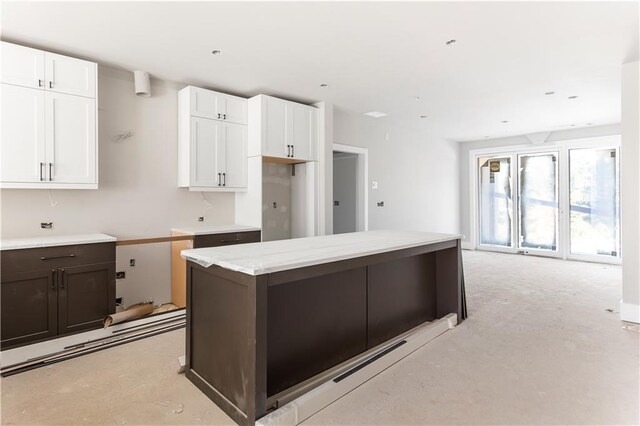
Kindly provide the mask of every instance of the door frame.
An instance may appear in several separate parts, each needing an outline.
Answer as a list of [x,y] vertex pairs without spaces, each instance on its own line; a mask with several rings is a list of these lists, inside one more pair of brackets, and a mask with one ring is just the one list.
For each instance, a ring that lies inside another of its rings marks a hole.
[[[356,225],[357,231],[367,231],[369,228],[369,207],[368,184],[368,148],[335,143],[333,143],[332,152],[332,162],[334,152],[338,152],[356,154],[358,167],[357,174],[357,212]],[[333,199],[331,203],[333,206]]]
[[[513,201],[514,207],[518,201],[518,156],[522,154],[531,154],[558,151],[558,183],[559,221],[558,253],[543,253],[532,250],[526,250],[532,255],[544,255],[564,259],[614,264],[621,264],[622,260],[620,255],[614,258],[608,258],[604,256],[570,254],[570,217],[569,194],[569,151],[573,149],[589,148],[606,149],[615,149],[618,180],[618,192],[620,195],[620,155],[621,135],[616,135],[603,136],[559,141],[537,144],[525,144],[475,149],[469,151],[469,172],[470,232],[467,248],[474,250],[497,251],[512,253],[522,252],[518,248],[518,240],[514,238],[514,248],[497,248],[479,245],[479,202],[478,197],[479,183],[477,167],[478,156],[512,156]],[[517,217],[514,216],[514,223],[512,227],[517,230]]]

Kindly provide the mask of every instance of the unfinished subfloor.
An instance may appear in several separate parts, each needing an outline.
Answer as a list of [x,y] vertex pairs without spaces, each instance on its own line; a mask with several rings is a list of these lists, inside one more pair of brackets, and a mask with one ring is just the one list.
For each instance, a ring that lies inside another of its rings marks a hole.
[[[307,420],[308,425],[346,424],[377,425],[414,424],[638,424],[640,393],[639,332],[623,327],[618,314],[621,273],[619,267],[485,252],[464,252],[469,318],[463,324],[435,340]],[[177,358],[184,350],[184,330],[179,330],[0,380],[2,424],[228,424],[232,421],[181,375],[176,374]]]

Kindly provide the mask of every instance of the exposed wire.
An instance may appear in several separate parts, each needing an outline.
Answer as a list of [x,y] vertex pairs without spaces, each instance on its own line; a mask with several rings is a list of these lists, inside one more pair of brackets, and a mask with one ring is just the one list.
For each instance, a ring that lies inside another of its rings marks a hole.
[[49,195],[51,207],[56,207],[58,203],[56,200],[54,200],[52,191],[53,190],[49,189]]

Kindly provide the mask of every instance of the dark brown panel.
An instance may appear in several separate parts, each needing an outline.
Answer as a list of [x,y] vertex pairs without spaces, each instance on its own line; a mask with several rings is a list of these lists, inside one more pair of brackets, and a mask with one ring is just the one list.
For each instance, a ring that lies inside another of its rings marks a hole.
[[188,284],[188,321],[187,330],[189,334],[190,352],[189,368],[199,375],[210,385],[242,411],[246,413],[248,406],[246,395],[252,369],[250,365],[249,353],[253,348],[253,343],[250,338],[248,324],[251,318],[249,292],[247,286],[211,274],[204,270],[194,267],[192,262],[187,262],[190,273]]
[[436,253],[437,267],[437,285],[438,303],[437,314],[438,318],[442,317],[450,313],[457,313],[459,323],[466,317],[466,303],[464,303],[464,294],[462,291],[462,267],[460,246],[440,251]]
[[272,286],[268,286],[267,331],[267,394],[271,396],[344,361],[366,350],[366,268],[359,268],[334,273],[319,277]]
[[373,347],[427,321],[433,320],[436,315],[436,282],[435,253],[425,254],[372,265],[368,266],[368,349]]
[[23,272],[46,269],[59,268],[99,263],[115,262],[115,242],[111,243],[103,243],[63,246],[30,249],[12,250],[8,250],[0,252],[0,257],[1,267],[3,271],[8,273]]
[[214,247],[221,246],[257,242],[261,241],[261,231],[251,231],[249,232],[226,233],[222,234],[198,235],[194,237],[193,244],[194,248]]
[[59,334],[70,333],[93,328],[100,328],[105,317],[115,311],[115,263],[103,263],[99,264],[62,268],[58,269],[58,309],[59,313],[58,326]]
[[2,273],[1,292],[1,346],[3,350],[9,347],[48,338],[57,335],[57,294],[55,286],[55,278],[56,270],[50,270],[18,273],[14,274]]

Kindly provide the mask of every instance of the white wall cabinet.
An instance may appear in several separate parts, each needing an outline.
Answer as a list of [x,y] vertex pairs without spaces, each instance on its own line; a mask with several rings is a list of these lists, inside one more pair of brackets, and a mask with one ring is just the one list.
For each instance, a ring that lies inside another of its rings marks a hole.
[[[244,191],[247,186],[247,125],[229,122],[229,116],[225,119],[223,112],[218,120],[218,105],[224,101],[228,107],[225,111],[236,110],[238,121],[246,120],[246,99],[234,97],[225,100],[225,95],[189,86],[179,92],[178,121],[178,187],[186,187],[194,191]],[[215,96],[211,97],[212,92]]]
[[0,182],[1,188],[80,189],[96,189],[98,181],[97,154],[97,113],[96,86],[97,64],[64,56],[3,42],[2,47],[2,139],[0,143],[2,167]]
[[213,91],[192,86],[189,86],[184,89],[189,100],[191,115],[199,117],[246,125],[247,123],[247,100],[242,98]]
[[281,159],[292,163],[299,162],[316,161],[317,157],[318,125],[318,112],[317,108],[264,95],[259,95],[249,100],[249,125],[250,129],[249,156],[261,156]]

